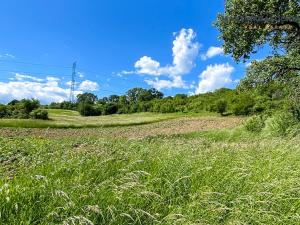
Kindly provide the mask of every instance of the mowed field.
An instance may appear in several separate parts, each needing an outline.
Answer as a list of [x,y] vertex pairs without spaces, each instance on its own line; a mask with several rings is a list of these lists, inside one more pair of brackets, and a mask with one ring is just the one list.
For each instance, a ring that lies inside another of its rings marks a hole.
[[246,132],[242,126],[245,119],[236,117],[223,117],[212,115],[166,115],[144,114],[122,115],[90,118],[86,120],[71,112],[57,111],[52,114],[50,123],[80,124],[95,123],[107,126],[72,128],[0,128],[0,224],[170,224],[300,224],[300,137],[266,137]]
[[152,123],[179,117],[182,115],[178,114],[165,114],[143,113],[135,114],[113,115],[106,116],[86,117],[81,117],[77,111],[63,110],[52,109],[48,109],[49,116],[49,120],[18,119],[0,119],[0,127],[18,127],[29,128],[49,128],[47,127],[56,128],[83,128],[92,127],[90,128],[99,127],[126,126],[129,125],[138,125]]

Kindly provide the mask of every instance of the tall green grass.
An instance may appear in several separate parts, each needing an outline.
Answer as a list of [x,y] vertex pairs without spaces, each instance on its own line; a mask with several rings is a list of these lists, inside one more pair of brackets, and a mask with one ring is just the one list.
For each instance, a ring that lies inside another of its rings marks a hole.
[[38,138],[0,138],[0,224],[117,224],[276,224],[300,224],[300,189],[299,185],[300,169],[300,137],[291,139],[273,138],[266,139],[256,135],[232,131],[221,131],[181,135],[153,137],[140,140],[114,139],[86,137],[67,138],[59,140]]

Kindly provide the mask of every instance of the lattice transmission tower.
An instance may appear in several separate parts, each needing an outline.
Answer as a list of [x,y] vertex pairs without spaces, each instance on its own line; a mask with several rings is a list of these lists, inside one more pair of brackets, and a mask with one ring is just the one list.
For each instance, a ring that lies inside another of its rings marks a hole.
[[76,71],[76,67],[77,63],[75,62],[74,61],[72,68],[72,76],[70,88],[70,102],[73,102],[71,103],[75,102],[75,98],[74,94],[75,90],[75,83]]

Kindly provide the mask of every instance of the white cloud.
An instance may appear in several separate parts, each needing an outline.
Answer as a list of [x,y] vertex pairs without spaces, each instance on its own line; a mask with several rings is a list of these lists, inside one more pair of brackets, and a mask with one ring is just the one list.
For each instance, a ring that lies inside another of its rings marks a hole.
[[138,73],[141,74],[153,75],[157,76],[161,75],[161,72],[160,63],[154,60],[150,57],[146,56],[144,56],[138,60],[135,64],[135,68],[139,69],[138,70]]
[[[11,81],[5,82],[0,82],[0,103],[6,103],[14,99],[32,98],[39,99],[43,103],[47,104],[51,102],[61,102],[69,99],[70,92],[70,88],[61,87],[61,79],[53,76],[49,76],[44,79],[35,77],[30,75],[27,75],[16,73],[14,78],[8,79]],[[98,83],[86,80],[80,84],[78,89],[74,93],[75,96],[85,91],[94,91],[98,89]],[[68,87],[70,84],[68,81]]]
[[99,87],[98,83],[92,81],[86,80],[82,82],[79,86],[79,90],[84,91],[96,91]]
[[224,53],[223,48],[219,47],[211,46],[204,55],[201,55],[201,59],[205,61],[206,60],[222,54]]
[[52,81],[52,82],[56,81],[57,82],[61,80],[62,79],[55,77],[49,76],[45,79],[48,81]]
[[116,73],[112,73],[113,76],[122,77],[124,77],[124,75],[130,75],[137,74],[137,71],[129,71],[123,70],[123,71]]
[[15,74],[15,78],[11,78],[18,81],[22,81],[28,79],[33,81],[42,82],[43,80],[43,79],[28,75],[17,73]]
[[185,83],[182,78],[182,76],[191,72],[195,65],[195,60],[199,54],[200,44],[197,42],[195,42],[196,34],[192,29],[181,29],[180,33],[175,34],[175,39],[173,42],[173,46],[172,50],[173,54],[173,60],[172,65],[169,65],[162,67],[159,62],[155,60],[148,56],[144,56],[138,60],[135,64],[136,71],[135,73],[144,75],[148,75],[159,76],[164,75],[168,77],[168,80],[155,78],[154,80],[146,79],[147,84],[152,86],[158,89],[171,88],[184,88],[186,87]]
[[199,54],[200,44],[196,42],[194,42],[194,40],[196,36],[195,32],[191,29],[182,29],[179,34],[176,38],[173,43],[173,66],[169,67],[170,74],[175,75],[181,75],[189,73],[193,68],[196,64],[194,62],[198,55]]
[[200,45],[198,42],[194,42],[196,36],[195,32],[191,29],[182,29],[177,35],[174,40],[172,49],[173,53],[173,62],[171,66],[161,67],[159,62],[155,60],[148,56],[144,56],[138,60],[135,64],[135,68],[137,69],[137,73],[140,74],[154,75],[155,76],[166,75],[170,77],[181,76],[188,73],[192,70],[195,65],[194,61],[197,57],[199,52]]
[[[42,79],[27,75],[20,76],[20,74],[16,74],[16,78],[12,81],[6,82],[0,82],[0,100],[2,103],[6,103],[14,99],[32,98],[39,99],[43,103],[57,102],[61,102],[69,99],[70,89],[61,87],[60,88],[59,83],[60,79],[55,77],[47,77],[46,79]],[[75,95],[83,92],[80,91],[75,91]]]
[[231,84],[233,83],[231,76],[234,70],[234,67],[233,67],[227,63],[225,64],[219,64],[211,65],[207,66],[206,70],[201,73],[199,77],[200,79],[198,86],[196,90],[196,94],[204,93],[218,89]]
[[182,80],[181,76],[176,76],[169,80],[164,80],[156,78],[151,80],[152,79],[146,79],[145,82],[149,85],[157,89],[158,90],[166,89],[177,88],[188,88],[184,81]]

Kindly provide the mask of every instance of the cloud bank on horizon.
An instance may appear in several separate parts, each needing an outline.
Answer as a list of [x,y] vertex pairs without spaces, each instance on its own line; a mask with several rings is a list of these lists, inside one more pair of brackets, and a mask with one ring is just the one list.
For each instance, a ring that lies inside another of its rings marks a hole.
[[[10,78],[10,82],[0,82],[0,97],[1,103],[7,103],[12,100],[15,99],[31,98],[38,99],[43,103],[60,102],[68,100],[70,93],[69,82],[66,83],[66,87],[65,88],[61,79],[57,77],[49,76],[45,78],[39,78],[29,75],[22,74],[16,73],[14,77]],[[78,87],[74,94],[76,95],[84,92],[85,91],[95,91],[100,87],[97,83],[89,80],[85,80],[77,85]]]

